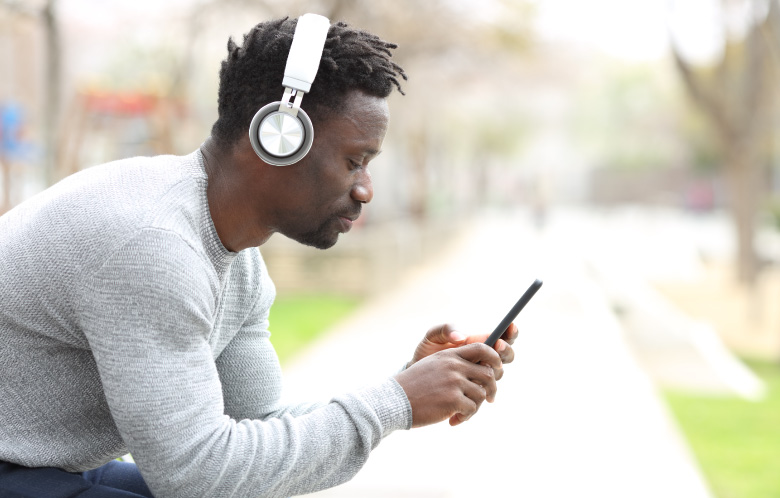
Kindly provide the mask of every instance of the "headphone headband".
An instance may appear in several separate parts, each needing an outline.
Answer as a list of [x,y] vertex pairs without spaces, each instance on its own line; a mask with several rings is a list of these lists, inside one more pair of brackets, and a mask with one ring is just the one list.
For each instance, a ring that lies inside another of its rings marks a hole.
[[309,13],[298,18],[297,25],[285,69],[284,78],[282,83],[284,87],[291,88],[303,92],[308,93],[316,76],[330,23],[326,17]]

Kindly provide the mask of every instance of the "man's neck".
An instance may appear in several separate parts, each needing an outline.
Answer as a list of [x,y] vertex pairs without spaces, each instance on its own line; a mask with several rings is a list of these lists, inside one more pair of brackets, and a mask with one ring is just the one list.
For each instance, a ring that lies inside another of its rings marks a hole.
[[246,158],[242,157],[237,145],[228,150],[224,150],[216,144],[212,138],[208,138],[201,147],[208,179],[207,196],[210,213],[218,235],[224,247],[230,251],[237,252],[246,248],[259,246],[266,242],[274,232],[263,228],[259,215],[251,209],[253,204],[246,196],[247,186],[250,179],[246,177]]

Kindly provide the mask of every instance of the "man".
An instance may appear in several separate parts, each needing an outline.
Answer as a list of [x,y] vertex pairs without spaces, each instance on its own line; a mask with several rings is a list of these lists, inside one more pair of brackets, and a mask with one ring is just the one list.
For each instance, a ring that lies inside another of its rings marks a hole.
[[[365,462],[370,451],[390,432],[448,420],[457,425],[473,415],[484,400],[493,401],[503,364],[512,360],[516,328],[512,325],[494,350],[480,343],[483,337],[464,337],[447,326],[432,327],[403,371],[358,391],[335,397],[329,403],[288,406],[281,403],[280,366],[269,340],[268,313],[276,293],[257,248],[276,233],[319,248],[329,248],[351,226],[373,194],[368,163],[379,154],[388,124],[387,98],[404,72],[389,59],[394,45],[342,23],[329,26],[316,81],[302,103],[316,131],[310,152],[293,166],[272,166],[257,156],[246,133],[256,110],[279,97],[284,68],[297,20],[260,23],[247,34],[241,47],[231,42],[220,72],[219,115],[210,137],[190,155],[127,159],[79,172],[0,217],[0,496],[123,496],[194,497],[292,496],[334,486],[351,478]],[[138,466],[112,461],[129,450]]]

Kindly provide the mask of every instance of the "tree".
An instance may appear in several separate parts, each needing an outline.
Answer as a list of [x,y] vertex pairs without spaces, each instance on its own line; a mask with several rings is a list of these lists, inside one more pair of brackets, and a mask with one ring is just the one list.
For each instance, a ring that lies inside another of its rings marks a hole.
[[44,34],[45,46],[45,69],[44,73],[45,83],[44,111],[46,114],[43,120],[43,131],[45,158],[45,168],[47,183],[52,184],[55,179],[56,146],[60,111],[61,72],[61,54],[59,28],[56,12],[56,0],[34,1],[10,0],[0,0],[0,7],[4,8],[16,15],[30,19],[36,19],[40,24]]
[[710,68],[695,67],[685,59],[679,46],[672,42],[675,60],[680,75],[692,99],[710,121],[721,143],[731,213],[737,230],[737,265],[739,281],[753,285],[760,269],[754,245],[755,223],[762,196],[762,172],[767,160],[765,145],[771,130],[776,83],[770,71],[776,62],[772,59],[780,34],[780,11],[775,0],[742,0],[738,2],[723,0],[723,9],[734,8],[738,3],[745,7],[750,14],[745,36],[739,37],[726,37],[721,58]]

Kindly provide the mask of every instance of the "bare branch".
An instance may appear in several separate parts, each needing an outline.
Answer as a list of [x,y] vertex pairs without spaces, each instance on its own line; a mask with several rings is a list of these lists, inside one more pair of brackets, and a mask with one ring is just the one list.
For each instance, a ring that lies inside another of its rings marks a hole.
[[672,41],[672,50],[676,64],[688,91],[693,100],[710,116],[720,132],[728,136],[731,132],[731,128],[723,99],[720,99],[705,90],[705,86],[696,74],[694,69],[683,57],[674,43]]
[[768,11],[765,21],[760,26],[760,31],[765,43],[768,48],[769,55],[768,59],[773,68],[775,88],[780,82],[780,9],[775,1],[770,1]]

